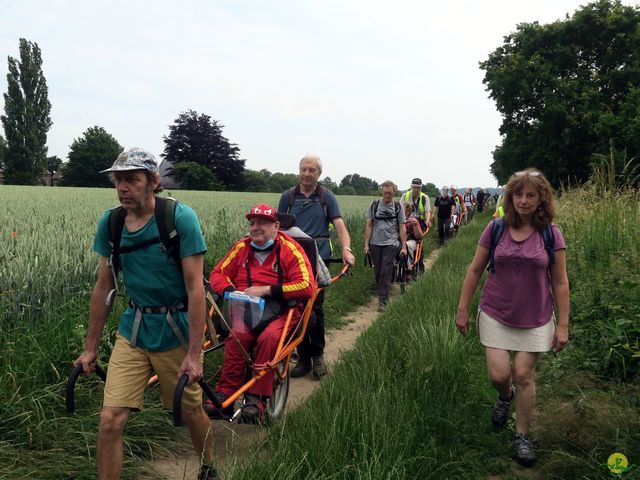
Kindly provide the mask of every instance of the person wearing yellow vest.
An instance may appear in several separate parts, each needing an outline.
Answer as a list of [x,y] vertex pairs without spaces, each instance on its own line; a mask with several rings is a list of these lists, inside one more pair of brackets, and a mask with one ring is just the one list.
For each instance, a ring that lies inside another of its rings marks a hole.
[[420,223],[421,229],[424,230],[431,225],[432,212],[429,197],[421,191],[422,187],[422,182],[420,178],[414,178],[411,183],[411,188],[402,194],[401,204],[407,204],[411,205],[414,213],[417,217]]
[[[493,215],[493,218],[499,218],[504,217],[505,214],[503,206],[503,194],[501,194],[498,198],[496,202],[496,209]],[[503,188],[504,190],[504,185]]]

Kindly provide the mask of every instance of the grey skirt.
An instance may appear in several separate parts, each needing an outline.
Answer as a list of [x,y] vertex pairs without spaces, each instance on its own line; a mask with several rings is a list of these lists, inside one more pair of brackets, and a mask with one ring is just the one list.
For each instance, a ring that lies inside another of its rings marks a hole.
[[555,326],[554,318],[552,317],[549,322],[542,326],[533,328],[517,328],[508,326],[499,322],[482,311],[478,309],[477,324],[478,333],[482,346],[512,351],[533,352],[546,352],[551,349]]

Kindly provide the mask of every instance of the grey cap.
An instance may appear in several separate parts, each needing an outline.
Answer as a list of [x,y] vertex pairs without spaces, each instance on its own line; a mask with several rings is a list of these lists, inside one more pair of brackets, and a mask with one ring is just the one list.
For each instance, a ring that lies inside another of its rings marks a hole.
[[102,173],[125,171],[144,169],[154,173],[159,172],[159,168],[153,155],[147,151],[137,147],[133,147],[123,151],[119,155],[110,168],[100,171]]

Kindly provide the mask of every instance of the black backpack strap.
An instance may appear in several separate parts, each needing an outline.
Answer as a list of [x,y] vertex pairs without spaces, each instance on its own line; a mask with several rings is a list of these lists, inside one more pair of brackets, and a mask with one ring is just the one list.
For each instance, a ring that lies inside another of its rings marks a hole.
[[109,217],[109,241],[111,245],[111,256],[110,260],[114,275],[116,278],[120,270],[120,259],[121,247],[120,245],[125,222],[125,218],[127,214],[127,210],[122,206],[119,206],[111,210]]
[[502,218],[498,218],[492,221],[491,240],[489,252],[489,261],[487,271],[494,273],[495,271],[495,264],[494,260],[495,250],[504,232],[505,226],[504,220]]
[[170,197],[164,197],[156,196],[155,215],[160,238],[168,256],[174,260],[178,266],[181,266],[180,249],[180,241],[175,222],[175,212],[178,201]]
[[371,217],[372,223],[375,223],[377,210],[378,209],[379,199],[372,201],[371,206],[370,204]]
[[294,186],[287,190],[286,192],[288,200],[287,203],[287,208],[286,213],[289,214],[295,202],[295,198],[296,188],[298,188]]
[[555,262],[555,250],[554,252],[555,237],[551,223],[543,230],[542,234],[545,248],[549,256],[549,266],[553,265]]
[[330,222],[328,215],[326,198],[327,192],[327,188],[321,185],[318,185],[318,189],[321,206],[322,206],[327,226],[329,226]]

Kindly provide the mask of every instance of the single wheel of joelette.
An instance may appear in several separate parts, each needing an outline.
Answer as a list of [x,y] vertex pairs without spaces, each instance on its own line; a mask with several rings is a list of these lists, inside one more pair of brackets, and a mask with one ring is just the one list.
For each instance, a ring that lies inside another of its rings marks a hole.
[[276,420],[281,416],[285,408],[289,391],[289,378],[288,359],[283,359],[277,366],[276,370],[274,371],[273,392],[266,405],[266,409],[269,420]]

